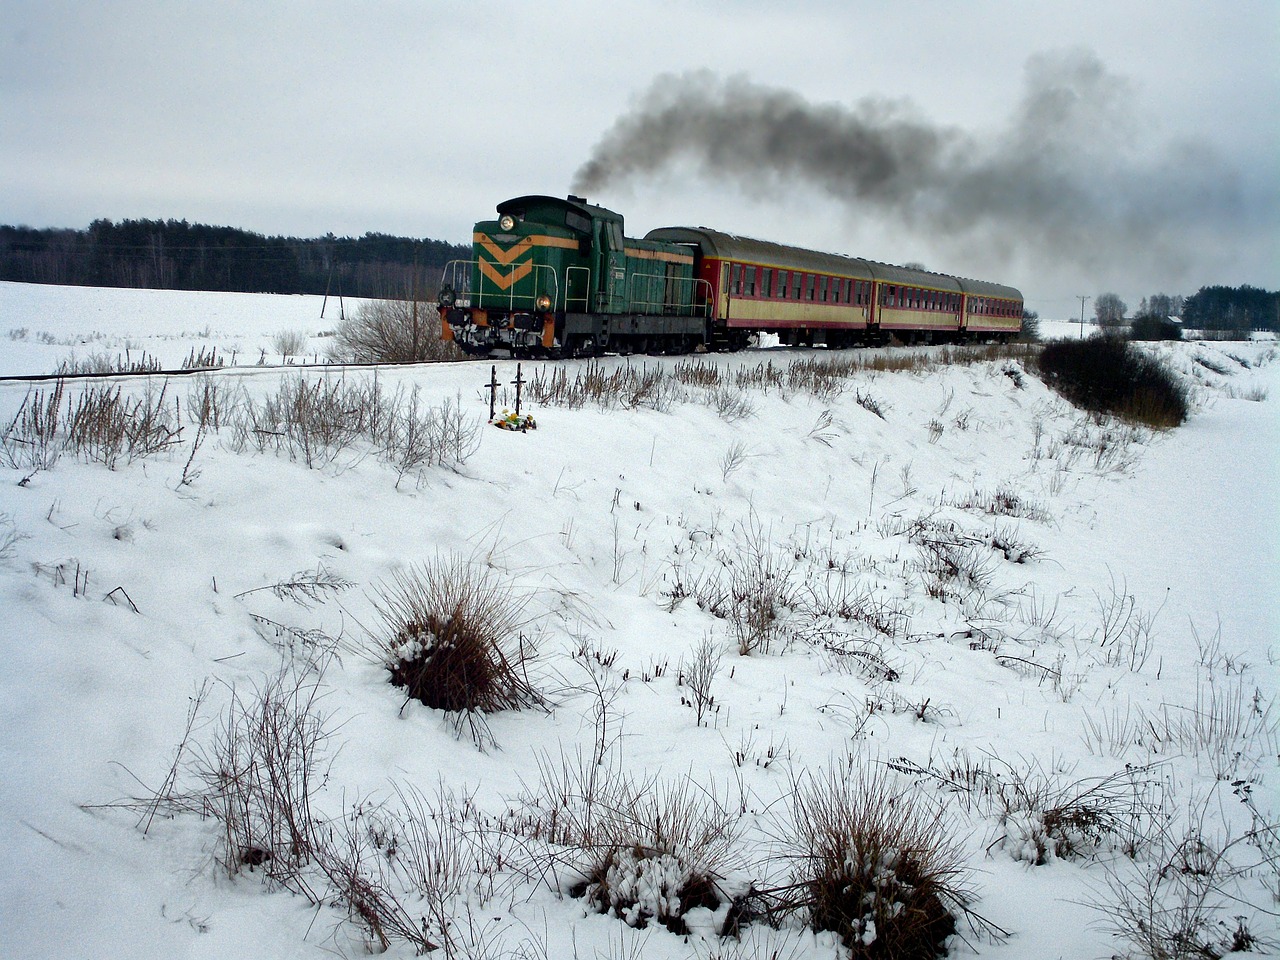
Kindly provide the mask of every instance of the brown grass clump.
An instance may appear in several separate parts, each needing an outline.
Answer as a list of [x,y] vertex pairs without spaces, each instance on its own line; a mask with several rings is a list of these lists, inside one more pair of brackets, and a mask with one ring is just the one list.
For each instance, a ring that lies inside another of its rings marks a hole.
[[932,958],[946,954],[946,940],[958,931],[957,920],[963,915],[975,932],[998,933],[969,910],[972,895],[966,886],[961,846],[947,834],[942,810],[911,789],[899,787],[886,767],[867,765],[848,757],[823,774],[808,774],[794,785],[794,833],[791,841],[792,885],[780,900],[784,910],[804,910],[812,929],[836,931],[853,958]]
[[458,557],[443,557],[399,573],[380,591],[376,603],[389,633],[378,642],[393,685],[404,688],[407,699],[415,699],[429,707],[457,714],[459,722],[471,723],[473,735],[479,734],[478,715],[540,704],[542,699],[527,678],[527,666],[535,650],[520,630],[525,626],[524,602],[488,568]]

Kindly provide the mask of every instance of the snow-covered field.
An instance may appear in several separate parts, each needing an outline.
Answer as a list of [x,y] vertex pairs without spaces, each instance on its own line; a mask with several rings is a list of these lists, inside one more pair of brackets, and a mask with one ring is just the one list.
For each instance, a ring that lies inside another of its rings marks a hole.
[[[321,350],[320,298],[0,285],[0,375],[48,372],[72,354],[146,351],[168,365],[209,346],[250,364],[203,379],[123,378],[129,396],[163,395],[182,431],[159,452],[108,466],[66,453],[39,470],[11,443],[0,466],[0,831],[0,954],[16,957],[358,957],[383,947],[313,863],[298,867],[311,898],[264,882],[265,865],[229,864],[224,828],[207,801],[228,727],[282,669],[316,694],[324,747],[308,796],[317,836],[360,839],[363,870],[454,956],[827,958],[847,955],[835,934],[806,931],[804,911],[746,925],[741,939],[717,939],[733,897],[788,885],[797,866],[794,795],[840,769],[885,777],[899,809],[937,814],[938,836],[957,846],[972,910],[991,925],[984,936],[961,919],[950,953],[1022,960],[1148,955],[1113,929],[1179,925],[1217,949],[1280,938],[1280,749],[1276,662],[1280,655],[1280,364],[1274,343],[1153,346],[1194,385],[1195,411],[1186,426],[1160,435],[1086,417],[1011,359],[852,375],[813,391],[792,386],[723,387],[734,371],[833,357],[825,352],[753,351],[695,361],[721,373],[720,388],[670,381],[625,405],[533,405],[538,429],[520,434],[487,427],[489,364],[446,364],[378,372],[254,367],[280,330],[300,330]],[[544,705],[488,714],[483,749],[453,717],[404,698],[377,657],[378,597],[399,575],[451,556],[520,596],[529,681]],[[396,466],[364,440],[333,453],[272,448],[271,438],[191,422],[201,392],[220,388],[227,412],[267,398],[302,378],[330,389],[365,388],[376,378],[382,397],[418,395],[421,410],[460,404],[479,441],[452,464]],[[597,770],[604,800],[684,791],[686,811],[719,807],[712,873],[720,903],[689,910],[687,936],[644,921],[707,846],[677,837],[663,850],[617,857],[609,890],[630,897],[608,916],[571,895],[593,853],[550,841],[545,830],[555,769],[588,779]],[[409,879],[413,825],[459,857],[449,883]],[[8,427],[32,388],[0,380],[0,417]],[[632,367],[673,372],[678,359],[631,358]],[[517,365],[499,361],[507,406]],[[415,951],[384,928],[393,957]],[[586,364],[558,364],[572,382]],[[554,368],[525,362],[525,378]]]
[[303,346],[292,359],[299,362],[322,358],[328,338],[343,317],[360,308],[361,299],[306,295],[288,296],[115,288],[97,288],[28,284],[0,281],[0,333],[4,362],[0,375],[47,374],[64,362],[83,363],[94,358],[134,360],[155,359],[163,369],[178,369],[192,354],[210,356],[227,365],[280,364],[285,360],[276,341],[280,334],[295,334]]

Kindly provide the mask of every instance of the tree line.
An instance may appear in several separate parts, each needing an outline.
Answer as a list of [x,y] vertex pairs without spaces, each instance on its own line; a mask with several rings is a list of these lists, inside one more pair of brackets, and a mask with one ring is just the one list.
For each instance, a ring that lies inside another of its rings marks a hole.
[[[1270,330],[1280,332],[1280,291],[1273,292],[1245,284],[1238,287],[1218,285],[1201,287],[1196,293],[1189,296],[1158,294],[1143,298],[1132,318],[1132,321],[1180,319],[1183,327],[1210,331],[1241,332]],[[1128,305],[1115,293],[1103,293],[1094,298],[1095,316],[1101,326],[1117,326],[1128,318]]]
[[319,238],[269,237],[242,229],[172,220],[98,220],[85,229],[37,229],[24,226],[0,225],[0,280],[77,285],[250,292],[338,294],[357,297],[401,297],[414,293],[429,296],[436,290],[444,264],[453,259],[470,259],[470,246],[437,240],[409,238],[369,232],[357,238],[328,235]]

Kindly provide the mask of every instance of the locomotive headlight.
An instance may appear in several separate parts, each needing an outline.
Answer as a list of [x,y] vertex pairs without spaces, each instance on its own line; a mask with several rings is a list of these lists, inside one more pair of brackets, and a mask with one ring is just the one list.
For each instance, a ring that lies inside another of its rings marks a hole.
[[551,300],[549,296],[544,294],[537,297],[536,302],[536,306],[539,311],[546,311],[550,309],[551,305]]
[[500,217],[499,224],[500,228],[504,231],[510,231],[514,229],[516,222],[514,217],[508,213]]

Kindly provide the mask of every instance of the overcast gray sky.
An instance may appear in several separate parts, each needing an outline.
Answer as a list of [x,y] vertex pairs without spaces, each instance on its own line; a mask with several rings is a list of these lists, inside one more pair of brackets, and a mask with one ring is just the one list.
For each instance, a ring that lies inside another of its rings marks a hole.
[[1046,317],[1079,315],[1076,297],[1113,289],[1131,302],[1153,292],[1188,293],[1209,282],[1280,287],[1280,3],[1275,0],[1119,0],[927,2],[527,2],[242,2],[0,0],[0,222],[83,228],[94,218],[179,218],[287,235],[391,233],[461,241],[508,196],[587,189],[592,200],[625,214],[629,236],[663,225],[691,224],[1015,284]]

